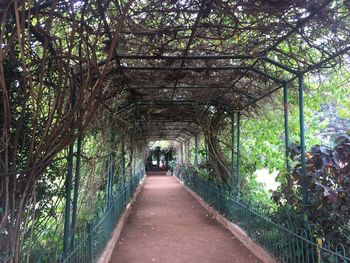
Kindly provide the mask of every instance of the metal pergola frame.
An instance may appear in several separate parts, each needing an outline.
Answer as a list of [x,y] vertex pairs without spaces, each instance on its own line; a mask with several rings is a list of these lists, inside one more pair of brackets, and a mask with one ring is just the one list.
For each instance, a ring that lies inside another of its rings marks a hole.
[[[286,154],[286,166],[289,170],[288,155],[289,140],[288,117],[288,85],[298,80],[299,106],[299,117],[303,187],[303,206],[307,205],[305,142],[303,91],[303,76],[309,72],[350,51],[349,45],[317,63],[300,70],[289,67],[268,57],[268,53],[272,51],[281,43],[287,39],[301,28],[311,19],[333,1],[326,0],[295,25],[292,29],[278,39],[269,47],[262,51],[260,56],[240,55],[189,55],[190,47],[193,42],[206,2],[202,1],[190,33],[186,46],[180,56],[158,56],[126,54],[122,55],[116,54],[111,61],[117,62],[118,66],[109,72],[109,76],[119,72],[123,75],[125,71],[190,71],[210,70],[215,71],[242,71],[237,80],[231,85],[223,87],[207,86],[179,86],[179,76],[174,80],[174,85],[170,87],[158,86],[129,86],[128,89],[148,89],[152,90],[167,89],[173,90],[170,100],[166,101],[157,100],[139,101],[130,101],[118,108],[114,115],[119,115],[139,107],[160,107],[209,106],[223,107],[231,116],[232,141],[231,164],[232,189],[236,188],[236,193],[239,198],[240,176],[240,128],[241,112],[277,91],[283,87],[284,117]],[[235,108],[231,105],[212,100],[205,101],[173,100],[177,89],[215,89],[226,90],[221,94],[221,98],[230,90],[248,98],[250,102],[241,108]],[[168,119],[161,118],[149,120],[137,120],[141,123],[178,123],[180,128],[174,129],[170,132],[166,131],[167,126],[163,125],[161,130],[152,132],[147,131],[143,134],[149,139],[157,139],[162,138],[177,141],[185,145],[191,137],[196,136],[198,132],[195,128],[191,129],[181,128],[185,124],[192,122],[189,118],[180,123],[178,118]],[[70,211],[74,149],[72,144],[69,149],[69,162],[67,174],[64,237],[64,258],[68,255],[70,235],[74,241],[74,219],[70,227]],[[275,83],[276,87],[258,97],[254,96],[243,90],[239,90],[235,86],[249,71]],[[184,62],[192,60],[211,60],[215,61],[222,60],[238,60],[251,62],[249,66],[186,67]],[[180,61],[179,66],[175,67],[147,66],[136,66],[130,67],[122,66],[121,60],[139,60]],[[260,61],[276,67],[292,76],[288,79],[282,79],[265,72],[255,67]],[[78,195],[79,177],[79,171],[76,171],[73,206],[73,218],[77,207],[75,199]],[[122,156],[121,165],[123,182],[125,182],[125,144],[123,135],[122,140]],[[112,179],[109,175],[113,173],[110,167],[108,173],[108,189],[110,190]],[[236,163],[237,172],[236,179],[234,179],[234,154],[237,158]],[[77,146],[77,157],[80,161],[80,146],[82,138]],[[98,66],[103,66],[107,62],[100,62]],[[182,159],[184,156],[183,149],[181,145]],[[235,125],[238,132],[235,137]],[[113,155],[108,162],[113,162]],[[236,151],[233,149],[236,141]],[[196,138],[196,146],[199,144]],[[69,233],[72,227],[73,233]],[[73,101],[76,96],[72,96]]]
[[[166,107],[177,106],[220,106],[225,108],[232,114],[237,113],[237,120],[241,111],[283,88],[284,102],[284,112],[286,151],[286,166],[289,170],[288,154],[289,140],[288,117],[288,90],[287,85],[297,79],[298,81],[299,105],[299,119],[300,131],[301,157],[303,180],[303,203],[305,207],[307,203],[306,174],[305,143],[304,110],[303,99],[303,75],[316,67],[311,67],[302,71],[296,70],[264,56],[257,57],[242,55],[223,55],[191,56],[149,56],[127,55],[118,56],[119,59],[130,60],[181,60],[181,67],[175,67],[154,66],[136,67],[122,67],[115,69],[118,71],[134,70],[141,71],[167,71],[171,70],[178,71],[182,70],[189,71],[199,71],[203,70],[224,71],[224,70],[239,71],[245,70],[246,72],[251,71],[263,77],[276,83],[277,87],[269,91],[261,96],[256,98],[248,93],[235,89],[236,92],[247,97],[252,101],[240,109],[235,109],[230,105],[225,104],[221,105],[218,101],[207,101],[203,102],[187,100],[171,100],[139,101],[133,104],[141,106],[162,106]],[[193,67],[184,67],[183,61],[188,60],[253,60],[257,61],[250,66],[247,66]],[[285,80],[271,75],[255,68],[256,63],[261,60],[273,65],[286,72],[293,75],[290,79]],[[175,89],[230,89],[235,86],[223,87],[195,86],[181,86],[177,85]],[[160,86],[138,86],[136,87],[129,87],[129,89],[151,89],[155,90],[164,89],[174,89],[174,87]],[[318,64],[321,65],[342,54],[350,50],[350,46],[333,54],[332,58],[328,58]],[[239,184],[239,159],[237,156],[237,187]],[[238,136],[236,154],[239,155],[239,138]],[[247,73],[244,73],[240,75],[242,77]],[[238,121],[238,130],[240,129]],[[233,177],[233,167],[232,170],[232,175]]]
[[[286,80],[278,78],[254,68],[255,63],[251,66],[231,66],[209,67],[183,67],[183,62],[181,67],[164,67],[160,66],[132,67],[121,67],[116,70],[150,70],[154,71],[165,70],[173,70],[177,71],[182,70],[196,71],[201,70],[211,70],[218,71],[225,70],[252,71],[263,77],[276,83],[277,87],[269,91],[258,98],[254,98],[251,102],[240,109],[234,109],[229,105],[218,105],[218,101],[205,101],[207,102],[173,100],[163,101],[158,100],[154,101],[138,101],[136,104],[140,106],[164,106],[168,107],[173,106],[186,106],[202,105],[221,106],[226,108],[233,114],[237,113],[237,148],[236,152],[237,158],[237,176],[236,180],[237,192],[239,196],[240,172],[240,136],[240,117],[241,111],[253,104],[254,104],[282,88],[284,89],[284,111],[285,119],[286,163],[287,170],[289,169],[288,154],[289,141],[288,116],[288,91],[287,84],[295,80],[293,79],[298,79],[299,107],[299,116],[301,152],[302,173],[303,177],[303,203],[305,207],[307,203],[306,174],[305,141],[304,115],[303,92],[303,73],[273,60],[265,57],[260,57],[256,58],[249,56],[235,56],[231,55],[219,56],[126,56],[119,56],[120,59],[132,59],[155,60],[204,60],[219,60],[228,59],[233,60],[237,59],[249,60],[256,59],[256,61],[263,60],[277,67],[282,70],[292,74],[293,78]],[[166,89],[171,87],[155,86],[153,87],[148,87],[148,89]],[[170,136],[167,134],[163,134],[163,130],[159,133],[159,137],[166,136]],[[182,129],[173,129],[173,132],[184,132]],[[187,87],[176,86],[178,89]],[[233,176],[233,167],[231,170],[231,176]],[[195,86],[190,87],[194,89],[197,87]],[[137,87],[138,89],[142,89],[142,87]],[[233,137],[232,141],[234,141],[234,132]],[[243,77],[245,73],[240,75]],[[232,162],[234,158],[232,155]]]
[[[302,170],[303,180],[303,203],[305,207],[307,203],[306,174],[305,139],[303,93],[303,75],[319,67],[337,57],[345,53],[350,51],[350,45],[316,64],[300,71],[289,67],[272,59],[265,55],[286,39],[300,28],[310,19],[331,2],[328,0],[312,13],[301,21],[296,27],[282,37],[269,48],[263,52],[261,56],[239,55],[208,55],[202,56],[188,55],[189,49],[194,37],[195,32],[203,10],[204,5],[202,4],[192,29],[186,48],[181,56],[160,56],[138,55],[116,55],[113,60],[117,61],[120,66],[120,60],[156,60],[181,61],[178,67],[160,67],[155,66],[139,67],[129,67],[121,66],[107,73],[110,75],[131,70],[136,71],[164,71],[168,70],[179,71],[199,71],[203,70],[224,71],[244,71],[239,77],[239,79],[244,77],[247,73],[251,71],[263,77],[276,83],[277,87],[257,98],[247,92],[236,89],[234,84],[227,87],[191,86],[184,86],[178,85],[179,78],[175,79],[175,83],[173,87],[157,86],[146,86],[128,87],[128,89],[150,89],[154,90],[165,89],[174,89],[170,101],[141,101],[129,103],[119,108],[114,114],[118,115],[139,106],[164,106],[168,107],[175,106],[215,106],[224,107],[232,115],[232,145],[234,145],[235,138],[234,127],[235,118],[236,119],[237,133],[237,142],[236,149],[237,161],[236,165],[237,171],[236,183],[237,195],[239,195],[240,167],[240,115],[243,110],[283,88],[284,106],[284,113],[286,156],[286,166],[289,170],[288,154],[289,140],[288,117],[288,89],[287,85],[298,79],[299,107],[299,116]],[[223,94],[230,90],[248,98],[251,102],[242,108],[236,109],[232,108],[232,105],[223,105],[216,101],[207,101],[203,102],[193,101],[178,101],[174,100],[174,94],[177,89],[214,89],[227,90]],[[175,128],[171,132],[167,132],[165,127],[156,133],[143,133],[149,139],[157,139],[162,138],[177,141],[184,143],[192,136],[197,135],[195,130],[190,131],[179,128],[175,129],[176,125],[171,127]],[[185,67],[185,61],[192,60],[212,60],[216,61],[221,60],[229,60],[252,61],[252,65],[246,66],[192,67]],[[291,74],[293,77],[287,80],[278,78],[260,70],[255,67],[260,60]],[[234,156],[235,152],[232,148],[231,165],[231,169],[232,185],[234,181]],[[172,122],[172,120],[161,120],[150,120],[155,123],[159,122],[166,123]],[[67,232],[68,226],[65,226],[65,231]],[[70,156],[73,156],[73,151],[71,151]],[[179,122],[175,118],[173,122]],[[67,241],[64,247],[68,247]],[[72,174],[70,169],[68,174]],[[103,61],[100,65],[104,65]],[[237,118],[233,117],[237,114]]]

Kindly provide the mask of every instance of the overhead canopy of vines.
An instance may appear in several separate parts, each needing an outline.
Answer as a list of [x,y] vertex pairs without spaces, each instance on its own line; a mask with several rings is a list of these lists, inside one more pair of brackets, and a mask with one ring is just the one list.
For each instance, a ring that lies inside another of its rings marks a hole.
[[[181,140],[188,137],[185,133],[194,134],[195,128],[177,121],[181,115],[184,120],[197,120],[203,111],[207,111],[209,107],[221,108],[227,111],[250,110],[260,99],[268,97],[285,83],[291,84],[297,73],[305,73],[326,67],[333,67],[340,62],[339,55],[345,54],[349,49],[348,41],[349,37],[349,4],[345,1],[213,1],[135,1],[130,5],[114,56],[116,60],[111,63],[109,76],[114,80],[112,86],[124,89],[126,95],[124,103],[119,108],[120,112],[132,108],[137,108],[141,116],[145,116],[145,108],[151,115],[147,118],[153,121],[159,120],[163,125],[155,124],[159,128],[154,133],[154,123],[145,127],[147,137],[164,137]],[[191,118],[188,113],[195,113]]]

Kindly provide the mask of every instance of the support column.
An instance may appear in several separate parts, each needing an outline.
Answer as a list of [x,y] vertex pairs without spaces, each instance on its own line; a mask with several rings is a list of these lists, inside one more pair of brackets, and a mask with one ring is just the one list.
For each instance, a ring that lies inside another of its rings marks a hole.
[[[70,228],[70,218],[71,200],[72,182],[73,170],[73,166],[74,158],[73,160],[74,148],[74,142],[73,142],[69,145],[68,154],[67,169],[67,173],[65,185],[65,190],[66,194],[65,197],[66,201],[65,208],[64,227],[63,248],[63,260],[67,257],[69,250]],[[71,110],[73,109],[76,103],[76,86],[74,83],[71,90]],[[71,124],[70,131],[71,135],[75,134],[74,133],[74,120]]]
[[188,154],[187,158],[187,162],[190,164],[191,164],[191,160],[190,145],[190,139],[188,139],[187,144],[187,156]]
[[197,166],[198,166],[198,135],[195,135],[195,154],[194,165]]
[[206,143],[206,141],[204,141],[205,145],[205,155],[206,161],[207,163],[209,158],[208,157],[208,147]]
[[168,152],[166,152],[164,157],[165,161],[165,165],[166,169],[168,169],[168,165],[170,156],[169,152],[170,153],[170,151]]
[[87,247],[88,252],[87,255],[87,261],[88,263],[92,263],[94,262],[93,253],[93,238],[94,240],[93,233],[93,227],[92,223],[87,223],[87,230],[88,234]]
[[157,147],[156,149],[157,163],[157,167],[159,170],[160,166],[160,147]]
[[234,123],[235,119],[234,117],[234,113],[232,113],[231,116],[231,157],[230,168],[231,182],[231,186],[232,194],[234,191],[234,142],[235,138],[234,131]]
[[188,141],[189,140],[185,141],[184,146],[184,162],[187,163],[189,162],[189,145]]
[[70,216],[71,200],[72,182],[73,166],[73,162],[74,144],[72,143],[69,147],[68,154],[68,158],[67,167],[68,165],[66,180],[65,185],[65,189],[66,195],[65,197],[66,201],[65,208],[64,226],[64,230],[63,251],[63,260],[67,257],[69,249],[70,229]]
[[121,156],[122,154],[121,163],[121,174],[123,185],[125,184],[125,141],[124,134],[122,134],[121,143]]
[[124,193],[123,197],[124,201],[124,205],[128,204],[127,203],[126,196],[125,184],[126,182],[125,173],[125,137],[124,132],[123,132],[121,140],[121,172],[122,188]]
[[116,132],[115,130],[115,126],[113,123],[113,117],[111,114],[110,119],[110,123],[112,124],[111,131],[110,142],[111,152],[109,156],[108,173],[108,186],[107,190],[108,196],[107,203],[107,207],[110,207],[112,203],[113,199],[113,184],[114,180],[115,162],[115,136]]
[[184,162],[184,148],[183,150],[184,145],[185,144],[181,143],[181,147],[180,151],[181,157],[181,164],[185,163]]
[[112,153],[110,153],[108,157],[108,161],[107,176],[107,183],[106,200],[106,204],[108,208],[110,207],[112,199],[112,195],[113,179],[112,180],[113,174],[113,164],[114,162]]
[[290,171],[289,158],[289,144],[290,146],[289,139],[289,108],[288,93],[288,89],[287,84],[284,84],[283,89],[284,107],[284,122],[285,140],[285,153],[286,167],[287,171]]
[[71,241],[70,245],[71,251],[73,251],[75,246],[75,231],[77,219],[77,208],[79,192],[80,171],[81,161],[81,153],[82,139],[82,135],[78,136],[77,145],[75,169],[74,185],[73,202],[72,220],[71,229]]
[[304,98],[303,94],[304,90],[303,79],[303,75],[299,75],[298,78],[299,103],[299,112],[300,134],[301,156],[301,169],[302,183],[303,205],[304,209],[306,208],[308,200],[307,182],[306,173],[306,166],[305,145],[305,136],[304,115]]
[[110,183],[111,181],[110,188],[110,193],[111,203],[113,199],[113,184],[114,180],[115,166],[115,151],[113,151],[111,155],[111,160],[112,164],[111,162],[110,173]]
[[241,118],[241,114],[239,111],[237,114],[237,152],[236,150],[237,158],[237,178],[237,197],[239,200],[240,196],[240,132]]

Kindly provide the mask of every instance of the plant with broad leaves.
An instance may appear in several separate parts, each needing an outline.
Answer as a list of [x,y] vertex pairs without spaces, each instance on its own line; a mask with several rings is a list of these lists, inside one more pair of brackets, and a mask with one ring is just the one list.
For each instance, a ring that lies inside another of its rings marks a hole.
[[348,233],[350,229],[350,136],[345,134],[337,137],[333,148],[325,146],[316,145],[312,147],[310,151],[306,153],[306,181],[308,196],[308,202],[305,210],[302,205],[302,184],[303,178],[300,161],[301,157],[300,148],[297,144],[292,144],[290,148],[290,156],[294,163],[294,167],[290,173],[279,174],[278,179],[281,184],[278,190],[273,193],[273,200],[281,207],[291,209],[298,213],[305,213],[309,222],[313,224],[315,234],[326,238],[343,242],[350,243],[350,239]]

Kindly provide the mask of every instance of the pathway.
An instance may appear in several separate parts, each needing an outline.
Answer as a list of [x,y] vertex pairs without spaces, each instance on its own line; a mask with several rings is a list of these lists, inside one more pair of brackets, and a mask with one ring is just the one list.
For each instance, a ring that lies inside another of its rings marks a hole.
[[215,221],[200,204],[197,200],[192,197],[176,180],[174,177],[168,177],[161,173],[156,174],[149,174],[146,179],[146,182],[136,202],[118,241],[113,253],[111,263],[151,263],[155,262],[168,263],[232,263],[237,262],[246,263],[261,262],[228,231]]

